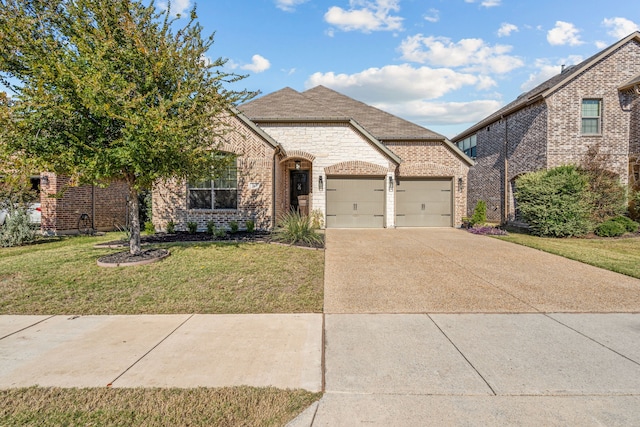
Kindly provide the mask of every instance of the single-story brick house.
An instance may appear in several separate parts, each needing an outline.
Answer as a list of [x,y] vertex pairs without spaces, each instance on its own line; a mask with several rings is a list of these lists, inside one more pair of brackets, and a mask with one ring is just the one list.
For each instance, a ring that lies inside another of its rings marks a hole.
[[327,228],[378,228],[440,226],[458,226],[466,212],[467,173],[473,161],[442,135],[321,86],[300,93],[288,87],[245,104],[227,118],[236,131],[227,135],[221,146],[222,150],[236,155],[236,160],[221,177],[197,183],[173,182],[158,183],[153,192],[153,220],[157,230],[164,230],[171,220],[179,231],[186,229],[187,222],[197,222],[199,230],[204,230],[209,221],[214,221],[218,227],[228,227],[231,221],[237,221],[242,229],[247,220],[254,220],[258,229],[272,229],[279,216],[293,209],[321,216]]
[[544,82],[452,139],[460,149],[476,160],[476,164],[469,170],[468,209],[469,214],[480,199],[488,203],[487,219],[504,223],[517,220],[517,209],[514,198],[515,179],[522,174],[566,164],[581,164],[590,147],[598,146],[599,153],[606,155],[609,169],[619,176],[622,184],[640,185],[640,32],[635,32],[577,65],[564,68],[561,73]]

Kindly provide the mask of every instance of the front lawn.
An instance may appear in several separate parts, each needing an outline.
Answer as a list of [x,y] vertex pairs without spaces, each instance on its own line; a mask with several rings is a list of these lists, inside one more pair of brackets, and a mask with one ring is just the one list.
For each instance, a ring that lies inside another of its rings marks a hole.
[[598,267],[631,276],[640,279],[640,237],[596,239],[576,238],[545,238],[517,233],[511,233],[507,236],[502,236],[498,238],[558,255]]
[[29,388],[0,390],[0,426],[180,426],[283,426],[313,402],[321,397],[321,393],[313,393],[302,390],[280,390],[273,388],[240,387],[208,389],[204,388],[190,389],[70,389],[33,387]]
[[0,314],[163,314],[186,313],[270,313],[323,312],[323,292],[324,251],[261,243],[204,243],[170,244],[155,246],[170,249],[171,256],[160,262],[143,266],[111,268],[97,267],[96,260],[101,256],[118,250],[93,248],[96,243],[116,240],[121,236],[115,232],[99,237],[75,237],[21,247],[0,249]]

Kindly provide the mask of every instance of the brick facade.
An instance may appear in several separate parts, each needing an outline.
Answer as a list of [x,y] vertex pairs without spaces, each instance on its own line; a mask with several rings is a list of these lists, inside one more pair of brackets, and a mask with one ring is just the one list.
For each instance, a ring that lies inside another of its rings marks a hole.
[[68,178],[51,173],[42,173],[40,198],[42,218],[41,228],[44,234],[61,234],[74,233],[78,231],[78,222],[81,214],[86,213],[91,218],[94,229],[104,231],[109,231],[121,228],[127,223],[126,218],[127,209],[126,202],[128,191],[127,185],[122,182],[116,182],[106,187],[86,185],[78,186],[71,186]]
[[157,231],[165,231],[170,220],[174,222],[176,230],[186,231],[188,222],[196,222],[200,231],[206,230],[209,221],[213,221],[218,228],[228,228],[231,221],[238,222],[240,229],[244,229],[246,221],[251,220],[255,222],[256,229],[270,229],[273,224],[272,202],[274,161],[275,149],[238,118],[230,118],[230,123],[234,128],[225,135],[225,139],[220,145],[220,150],[237,155],[238,179],[238,194],[237,209],[216,209],[212,210],[188,209],[187,183],[175,180],[157,183],[153,190],[152,215],[154,225]]
[[[617,88],[640,74],[640,38],[636,36],[600,57],[596,56],[586,61],[587,65],[578,65],[578,71],[563,81],[561,75],[554,78],[561,83],[544,94],[523,94],[523,99],[530,100],[516,109],[494,114],[491,119],[474,126],[477,144],[476,151],[476,165],[470,168],[467,211],[470,216],[479,199],[487,202],[487,220],[499,222],[515,220],[515,202],[513,195],[515,178],[525,173],[567,164],[581,164],[590,146],[598,145],[600,153],[607,155],[607,168],[619,175],[622,184],[627,184],[633,177],[631,165],[636,162],[639,152],[639,111],[638,94],[631,90],[622,91]],[[582,135],[581,130],[581,111],[583,99],[602,99],[601,135]],[[467,131],[453,139],[457,142],[474,133]]]
[[384,143],[388,148],[404,160],[396,170],[397,179],[413,177],[425,177],[452,178],[454,185],[454,225],[459,226],[462,221],[462,217],[466,215],[467,205],[467,196],[466,192],[469,167],[467,163],[462,161],[457,153],[441,141],[395,141]]

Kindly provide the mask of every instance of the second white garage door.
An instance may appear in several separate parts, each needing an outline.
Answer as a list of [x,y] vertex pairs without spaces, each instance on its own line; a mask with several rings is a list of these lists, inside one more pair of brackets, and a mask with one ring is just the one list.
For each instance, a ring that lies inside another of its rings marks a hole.
[[385,186],[384,178],[332,178],[327,178],[326,198],[327,228],[384,228]]
[[396,227],[449,227],[453,225],[452,210],[452,179],[400,179],[396,189]]

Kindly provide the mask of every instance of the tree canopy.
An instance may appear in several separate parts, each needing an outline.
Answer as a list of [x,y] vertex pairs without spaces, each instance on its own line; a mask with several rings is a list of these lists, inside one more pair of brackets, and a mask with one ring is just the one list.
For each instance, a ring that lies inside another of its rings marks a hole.
[[107,183],[114,180],[125,180],[130,188],[132,238],[131,252],[140,252],[137,195],[138,191],[150,188],[157,179],[200,177],[220,166],[220,156],[216,156],[216,140],[229,130],[220,118],[229,114],[230,107],[251,97],[251,92],[226,90],[224,86],[243,77],[223,72],[224,59],[211,60],[207,55],[214,41],[213,36],[203,37],[194,6],[184,26],[181,19],[171,18],[170,10],[158,11],[152,0],[148,5],[132,0],[0,0],[0,81],[15,93],[14,118],[15,132],[6,143],[10,150],[38,160],[43,169],[70,176],[80,183]]

